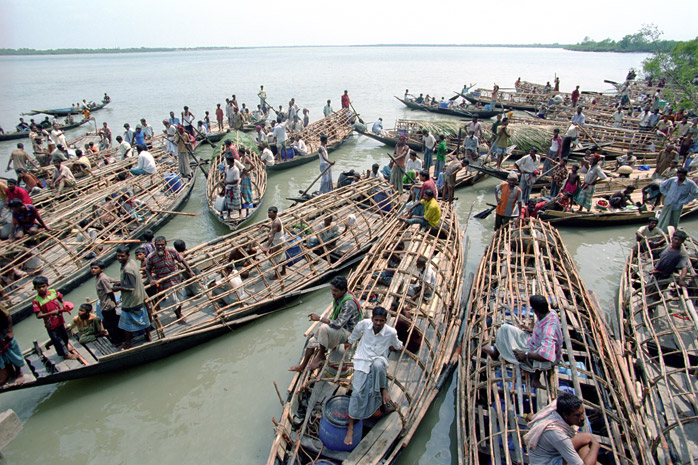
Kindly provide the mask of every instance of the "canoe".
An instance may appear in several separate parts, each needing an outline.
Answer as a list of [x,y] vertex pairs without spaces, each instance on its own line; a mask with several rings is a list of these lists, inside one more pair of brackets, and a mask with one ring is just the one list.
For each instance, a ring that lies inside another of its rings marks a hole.
[[[370,464],[391,464],[410,441],[452,367],[450,363],[462,322],[463,248],[457,218],[450,205],[442,204],[442,221],[449,228],[436,235],[420,231],[417,225],[407,226],[401,222],[393,223],[348,279],[349,289],[360,302],[364,318],[368,318],[372,309],[379,304],[388,311],[387,324],[398,328],[398,335],[403,341],[403,349],[390,355],[387,373],[389,396],[399,410],[376,421],[363,419],[362,438],[352,451],[333,451],[318,438],[318,427],[322,422],[320,412],[329,399],[338,395],[346,395],[351,388],[353,366],[350,353],[345,353],[342,346],[332,351],[324,366],[312,373],[307,370],[294,376],[288,391],[281,416],[275,427],[275,435],[266,465],[292,465],[306,463],[305,457],[313,457],[315,463]],[[414,297],[408,294],[412,280],[420,276],[416,266],[418,258],[424,258],[436,274],[436,282],[430,298],[420,289]],[[379,276],[393,273],[389,286],[379,283]],[[396,265],[388,259],[393,254],[401,256]],[[322,316],[329,317],[332,309],[330,305]]]
[[350,137],[353,131],[353,127],[355,116],[353,112],[346,108],[342,108],[326,117],[310,124],[300,132],[300,134],[307,147],[307,155],[297,156],[287,160],[278,161],[273,165],[267,165],[267,170],[277,171],[297,166],[318,160],[318,150],[320,146],[320,136],[324,134],[328,137],[327,147],[327,151],[330,152],[334,150]]
[[491,118],[504,112],[501,110],[494,110],[496,111],[472,108],[465,109],[449,108],[442,108],[437,105],[435,106],[416,103],[416,102],[395,96],[395,98],[409,108],[414,110],[418,110],[467,118],[477,117],[483,119]]
[[[22,113],[25,115],[46,114],[56,116],[66,116],[70,114],[77,115],[83,113],[83,109],[74,107],[67,107],[63,108],[40,110],[33,110],[28,113]],[[89,112],[94,112],[100,110],[110,103],[108,102],[102,102],[88,108]]]
[[698,270],[698,242],[690,237],[684,242],[683,249],[689,255],[687,287],[679,287],[677,273],[659,281],[651,274],[658,259],[658,254],[654,258],[646,251],[651,249],[646,241],[641,243],[644,252],[639,252],[636,246],[631,249],[621,277],[618,299],[618,315],[621,329],[618,354],[620,362],[626,366],[629,378],[629,391],[641,396],[640,414],[645,417],[651,440],[650,454],[660,463],[694,463],[698,454],[698,382],[694,371],[698,364],[698,316],[696,312],[698,289],[696,278]]
[[[459,361],[456,404],[459,464],[519,464],[530,463],[522,436],[527,432],[528,415],[536,413],[546,406],[562,391],[573,393],[582,398],[587,421],[580,431],[591,432],[600,443],[599,463],[632,464],[651,464],[642,424],[629,399],[617,359],[613,353],[601,309],[593,293],[586,288],[558,232],[552,227],[538,220],[533,220],[519,228],[505,227],[496,232],[481,261],[474,279],[467,308],[468,318]],[[492,359],[483,353],[483,348],[494,345],[497,331],[504,323],[532,325],[534,317],[528,306],[529,296],[542,293],[559,313],[564,343],[562,349],[562,362],[543,376],[546,388],[532,388],[520,365]]]
[[[18,131],[9,133],[0,134],[0,141],[14,140],[29,137],[30,131]],[[79,121],[68,124],[59,125],[59,129],[64,131],[76,128],[90,121],[91,119],[83,119]]]
[[[158,359],[189,348],[223,334],[228,333],[237,326],[271,312],[283,310],[286,303],[355,263],[383,233],[385,227],[397,217],[401,204],[399,197],[391,193],[388,184],[377,180],[369,180],[319,197],[302,205],[279,213],[287,234],[280,249],[267,255],[263,244],[269,235],[269,222],[260,222],[191,248],[183,256],[196,274],[175,286],[149,298],[146,303],[152,314],[152,342],[146,342],[142,336],[134,337],[132,349],[120,351],[103,338],[84,345],[72,339],[71,343],[84,360],[64,361],[53,350],[40,344],[23,352],[31,374],[24,383],[0,388],[6,390],[17,389],[101,374]],[[333,216],[336,222],[349,221],[352,225],[340,234],[333,249],[322,253],[307,241],[321,229],[326,216]],[[182,312],[187,320],[186,324],[177,324],[172,308],[166,306],[164,300],[172,293],[182,290],[188,296],[182,303]],[[227,277],[226,266],[238,267]],[[241,287],[236,285],[233,276],[243,279]],[[285,276],[280,273],[285,264],[290,269]]]
[[[198,128],[195,128],[197,141],[202,141],[207,140],[210,142],[216,143],[220,141],[228,134],[236,131],[228,126],[227,118],[224,122],[223,130],[219,131],[217,123],[213,123],[209,133],[205,134],[198,132]],[[246,123],[243,125],[242,132],[247,132],[254,131],[257,125],[262,125],[263,127],[266,123],[266,119],[251,123]]]
[[[239,142],[235,145],[236,139],[233,135],[237,133],[231,133],[226,136],[226,140],[232,140],[236,148],[245,147],[252,151],[250,157],[254,164],[250,175],[252,183],[252,208],[247,209],[244,216],[238,216],[238,212],[232,212],[231,218],[226,218],[225,210],[217,210],[217,200],[220,196],[221,184],[224,180],[224,174],[218,166],[226,164],[223,154],[224,148],[224,143],[219,144],[214,150],[207,178],[206,195],[209,211],[215,216],[217,220],[227,226],[232,230],[245,226],[252,221],[262,203],[267,190],[267,174],[257,152],[258,148],[252,143]],[[243,137],[248,141],[250,137]]]
[[[181,209],[191,193],[196,177],[189,181],[167,173],[132,177],[129,183],[118,183],[60,208],[59,213],[53,213],[44,220],[51,229],[50,231],[41,230],[37,236],[24,238],[20,241],[4,243],[0,257],[8,263],[2,268],[2,274],[12,268],[26,272],[25,276],[2,289],[2,303],[9,312],[16,323],[32,314],[31,301],[36,296],[30,280],[36,275],[40,274],[48,278],[51,287],[66,293],[85,281],[90,275],[89,264],[96,259],[102,259],[107,264],[114,260],[117,246],[139,239],[146,229],[156,230],[172,218],[175,211]],[[85,238],[91,237],[88,229],[93,232],[91,240],[79,241],[78,234]],[[82,220],[89,222],[84,228],[79,224]],[[109,197],[116,199],[108,204],[105,199]],[[128,203],[122,203],[122,195],[128,199]]]
[[[501,92],[500,90],[496,106],[498,108],[526,111],[536,111],[539,104],[538,99],[532,99],[528,96],[510,92]],[[463,95],[465,99],[474,104],[488,105],[491,101],[491,91],[486,89],[477,89],[475,90]]]
[[[659,217],[661,210],[640,209],[633,205],[623,209],[601,206],[598,201],[605,200],[610,193],[604,193],[595,193],[592,199],[592,208],[590,212],[585,211],[579,214],[576,210],[564,212],[547,210],[538,214],[539,218],[559,226],[593,227],[598,226],[613,226],[642,223],[646,223],[649,217]],[[681,216],[682,219],[698,212],[698,200],[693,200],[684,206]],[[642,194],[636,190],[631,196],[632,202],[641,202]]]

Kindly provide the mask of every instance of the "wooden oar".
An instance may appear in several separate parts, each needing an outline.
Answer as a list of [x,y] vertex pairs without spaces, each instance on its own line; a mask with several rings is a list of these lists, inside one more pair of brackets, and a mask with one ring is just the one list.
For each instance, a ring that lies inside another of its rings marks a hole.
[[[322,171],[320,175],[315,178],[315,179],[305,191],[301,194],[301,198],[304,198],[307,193],[312,187],[327,171],[331,169],[332,165],[329,165],[326,169]],[[295,202],[290,206],[293,207],[300,202]]]
[[151,212],[156,213],[161,213],[178,215],[191,216],[198,216],[201,214],[197,213],[193,213],[177,211],[161,210],[159,210],[151,209]]
[[357,117],[359,121],[361,124],[365,124],[364,120],[363,120],[353,106],[353,103],[350,102],[350,106],[352,110]]
[[188,145],[187,146],[187,151],[189,154],[195,161],[198,167],[199,167],[206,177],[208,177],[208,173],[203,167],[203,165],[198,158],[194,155],[194,151],[190,149]]
[[592,142],[596,147],[600,147],[600,145],[598,143],[584,127],[583,125],[579,125],[579,126],[586,135],[590,138]]
[[492,205],[494,204],[486,203],[492,208],[489,208],[475,215],[474,214],[474,218],[480,219],[484,219],[488,217],[497,207],[497,205]]

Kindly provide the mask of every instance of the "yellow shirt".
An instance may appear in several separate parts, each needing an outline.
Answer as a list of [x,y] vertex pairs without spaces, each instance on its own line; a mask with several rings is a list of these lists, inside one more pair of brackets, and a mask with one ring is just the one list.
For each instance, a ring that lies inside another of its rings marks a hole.
[[431,200],[427,201],[423,199],[421,203],[424,207],[424,217],[432,227],[436,228],[439,224],[441,216],[441,211],[437,201],[433,197]]

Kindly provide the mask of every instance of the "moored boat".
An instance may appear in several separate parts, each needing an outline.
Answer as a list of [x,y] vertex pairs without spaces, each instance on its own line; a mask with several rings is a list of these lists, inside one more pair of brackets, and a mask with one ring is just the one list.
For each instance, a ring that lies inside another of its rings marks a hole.
[[[407,226],[400,222],[392,224],[348,279],[348,289],[360,303],[364,318],[368,318],[373,308],[380,305],[388,311],[387,324],[396,328],[404,347],[388,358],[387,389],[397,410],[378,419],[365,419],[355,425],[354,443],[350,448],[342,444],[347,427],[327,426],[328,422],[346,422],[346,410],[332,411],[326,407],[350,391],[354,370],[351,355],[340,347],[334,350],[317,371],[307,369],[294,376],[278,422],[267,465],[292,465],[305,463],[308,456],[316,463],[371,464],[391,464],[410,441],[448,374],[463,315],[461,303],[463,283],[463,245],[456,215],[450,205],[442,204],[442,224],[439,233],[421,232],[417,225]],[[413,282],[422,280],[419,263],[434,274],[433,286],[423,283],[418,290]],[[331,307],[322,315],[329,318]]]
[[410,109],[455,116],[467,118],[478,117],[484,119],[491,118],[504,112],[501,110],[487,110],[473,106],[471,107],[461,108],[457,106],[453,107],[443,107],[438,104],[436,105],[421,104],[414,101],[402,98],[396,96],[394,97]]
[[[81,359],[63,361],[53,350],[40,343],[23,353],[32,373],[26,374],[22,383],[3,386],[0,390],[13,390],[100,374],[158,359],[189,348],[230,331],[237,326],[268,313],[281,310],[285,303],[356,262],[382,234],[386,226],[396,217],[401,206],[399,196],[391,192],[388,184],[375,179],[364,181],[319,197],[296,207],[279,213],[285,232],[281,241],[270,250],[266,245],[269,235],[269,222],[261,222],[188,249],[183,256],[195,274],[146,300],[154,330],[151,343],[140,336],[134,337],[132,349],[120,350],[101,337],[94,342],[83,344],[71,339],[71,344]],[[328,217],[348,225],[331,248],[321,249],[311,241],[318,232],[322,232]],[[186,324],[178,322],[167,299],[174,293],[187,295],[181,303]]]
[[[28,138],[30,134],[30,131],[19,131],[1,134],[0,135],[0,141],[14,140],[24,138]],[[76,128],[90,121],[92,119],[84,119],[72,123],[59,125],[59,129],[64,131]]]
[[146,229],[155,230],[167,222],[186,202],[194,185],[195,177],[190,180],[182,179],[174,173],[157,174],[133,177],[129,183],[118,183],[69,204],[62,204],[44,219],[51,230],[40,229],[36,236],[27,236],[16,242],[5,241],[0,256],[3,261],[1,272],[13,275],[12,270],[19,270],[23,276],[6,284],[2,289],[2,304],[7,308],[15,322],[22,320],[31,314],[31,301],[36,295],[31,282],[32,278],[40,274],[47,277],[51,286],[64,293],[74,288],[90,276],[89,263],[97,258],[109,263],[114,260],[118,245],[136,242]]
[[343,108],[326,117],[310,124],[301,131],[299,133],[307,147],[307,153],[304,155],[293,154],[291,158],[284,159],[279,153],[278,157],[281,158],[273,165],[268,165],[266,170],[272,170],[276,171],[304,164],[318,159],[317,156],[320,145],[320,136],[325,135],[328,137],[327,150],[329,152],[339,147],[344,141],[350,137],[353,131],[353,125],[355,118],[354,113],[347,108]]
[[655,247],[645,239],[630,249],[621,279],[618,297],[618,317],[620,323],[619,362],[625,365],[628,375],[629,391],[636,395],[641,414],[645,417],[651,444],[650,454],[661,464],[689,464],[698,461],[698,382],[695,371],[698,364],[698,315],[695,310],[698,303],[698,242],[689,236],[681,247],[686,256],[687,277],[685,286],[681,284],[677,272],[663,276],[654,272],[661,250],[667,243]]
[[[558,232],[538,219],[518,227],[503,227],[496,232],[481,261],[474,279],[468,304],[468,320],[459,361],[457,389],[457,420],[459,465],[531,463],[523,437],[528,431],[528,418],[544,408],[564,390],[582,398],[586,420],[580,431],[592,433],[601,446],[597,462],[619,464],[652,464],[641,422],[630,401],[618,362],[613,353],[601,310],[592,292],[586,288]],[[521,365],[508,362],[501,357],[494,359],[483,353],[495,343],[497,332],[504,323],[532,325],[534,317],[528,302],[531,295],[541,295],[547,299],[552,311],[559,314],[562,337],[562,361],[543,373],[544,388],[533,388]]]
[[226,162],[224,156],[224,142],[214,148],[207,178],[206,196],[209,210],[216,218],[220,222],[226,225],[232,230],[239,228],[249,223],[255,216],[259,207],[262,203],[267,189],[267,173],[257,153],[258,149],[253,143],[249,143],[249,138],[243,137],[248,143],[239,143],[239,134],[236,138],[234,133],[229,133],[224,140],[232,140],[237,151],[243,146],[247,151],[252,163],[249,174],[251,183],[250,190],[251,202],[245,202],[244,195],[241,196],[241,205],[245,214],[238,212],[231,212],[230,216],[226,216],[224,184]]
[[[74,106],[72,107],[60,108],[40,110],[33,110],[27,113],[22,113],[25,115],[46,114],[56,116],[66,116],[71,115],[83,114],[83,108]],[[88,105],[87,109],[91,112],[97,111],[105,107],[110,102],[101,102],[98,104]]]

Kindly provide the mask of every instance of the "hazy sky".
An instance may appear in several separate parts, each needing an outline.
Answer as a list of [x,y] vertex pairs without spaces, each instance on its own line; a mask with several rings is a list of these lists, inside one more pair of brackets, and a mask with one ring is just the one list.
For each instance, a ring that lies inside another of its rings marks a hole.
[[482,1],[443,0],[414,2],[393,0],[353,1],[342,3],[330,0],[243,0],[123,0],[119,1],[105,0],[0,0],[0,48],[75,48],[237,46],[386,44],[549,43],[577,43],[587,36],[597,41],[608,37],[617,40],[628,34],[637,32],[643,24],[656,24],[667,39],[686,40],[698,36],[695,20],[698,15],[698,0],[682,0],[664,3],[651,0],[617,1],[612,0],[558,1],[539,0],[525,1],[520,0]]

